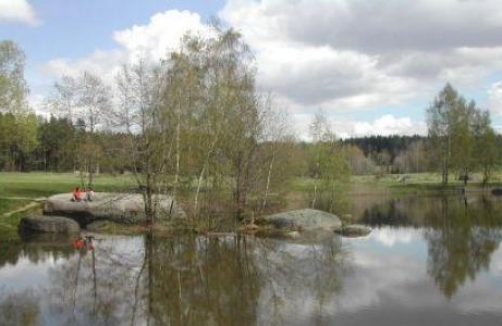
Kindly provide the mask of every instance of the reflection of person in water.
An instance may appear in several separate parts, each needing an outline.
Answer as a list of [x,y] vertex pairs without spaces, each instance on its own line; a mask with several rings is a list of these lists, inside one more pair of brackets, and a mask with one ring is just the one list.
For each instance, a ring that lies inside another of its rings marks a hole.
[[79,237],[74,241],[74,247],[77,251],[78,249],[82,255],[86,254],[88,250],[93,250],[94,248],[94,237],[92,236],[86,236],[85,238]]

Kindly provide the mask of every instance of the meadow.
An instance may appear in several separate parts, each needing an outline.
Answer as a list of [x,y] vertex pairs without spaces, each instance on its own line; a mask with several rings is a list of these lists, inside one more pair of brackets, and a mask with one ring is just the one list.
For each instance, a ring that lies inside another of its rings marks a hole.
[[[0,239],[13,237],[20,218],[25,212],[10,214],[39,199],[60,193],[70,193],[75,186],[82,186],[81,175],[72,173],[46,173],[34,172],[30,173],[0,172]],[[356,197],[361,195],[384,194],[396,196],[411,194],[424,194],[446,190],[440,185],[441,177],[438,173],[421,173],[417,174],[397,175],[398,174],[352,176],[346,190],[349,197]],[[94,187],[97,192],[104,191],[129,191],[135,187],[135,182],[132,175],[119,175],[115,176],[104,174],[95,176]],[[287,201],[294,201],[303,197],[302,193],[313,190],[314,180],[306,178],[296,178],[292,184],[292,190],[287,197]],[[480,186],[481,175],[474,175],[468,186],[469,191],[484,191]],[[502,173],[497,173],[489,187],[484,190],[488,191],[494,187],[502,184]],[[453,178],[447,189],[454,192],[463,186],[462,182]],[[293,203],[289,203],[286,208],[299,208]],[[34,212],[40,212],[40,204],[37,208],[30,208]]]

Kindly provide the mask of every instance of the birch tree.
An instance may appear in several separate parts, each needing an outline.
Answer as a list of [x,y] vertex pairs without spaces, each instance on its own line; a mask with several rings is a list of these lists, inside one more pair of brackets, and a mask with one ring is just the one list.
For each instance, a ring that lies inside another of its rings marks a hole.
[[28,94],[28,88],[24,76],[25,56],[23,51],[12,41],[0,41],[0,112],[18,113],[22,111],[26,111],[28,107],[27,105],[26,98]]
[[156,194],[160,193],[167,183],[167,170],[172,154],[172,138],[169,132],[169,125],[162,113],[162,93],[165,88],[163,74],[163,65],[151,66],[147,65],[143,60],[136,64],[131,66],[124,66],[116,78],[119,97],[119,107],[114,113],[115,119],[119,125],[126,132],[129,146],[125,149],[130,155],[130,163],[135,180],[143,196],[145,204],[145,213],[148,224],[153,225],[157,217],[157,199]]
[[82,177],[82,184],[86,178],[87,186],[92,186],[94,175],[99,169],[99,149],[97,145],[96,136],[97,127],[101,124],[105,122],[106,116],[111,110],[111,96],[110,88],[97,76],[88,72],[84,72],[76,78],[69,76],[63,76],[60,81],[54,85],[54,94],[49,98],[48,103],[52,110],[55,114],[69,118],[75,125],[78,122],[83,130],[82,138],[74,140],[77,153],[79,153],[76,158],[75,167],[79,169]]
[[450,84],[446,84],[442,91],[437,96],[427,110],[427,114],[428,134],[432,144],[432,148],[438,152],[438,156],[441,160],[442,185],[448,185],[449,175],[451,166],[452,146],[454,131],[454,122],[455,118],[454,114],[459,106],[463,105],[463,101],[459,96],[457,92]]
[[[434,100],[427,110],[427,120],[429,137],[432,150],[438,153],[436,163],[440,163],[442,174],[442,184],[447,185],[451,169],[464,180],[464,186],[466,185],[469,173],[477,169],[480,163],[484,159],[485,168],[489,167],[493,158],[493,151],[491,150],[490,121],[488,113],[479,109],[473,101],[467,103],[450,84],[447,84]],[[484,144],[480,143],[480,139],[484,139],[490,143]],[[483,148],[490,149],[483,153]],[[486,177],[490,173],[486,170]]]
[[348,181],[350,174],[350,170],[348,162],[343,153],[334,133],[332,132],[326,117],[322,111],[316,113],[310,128],[310,132],[312,140],[312,151],[310,165],[310,175],[312,176],[314,184],[312,197],[310,203],[310,207],[321,209],[332,212],[339,203],[344,191],[343,187]]

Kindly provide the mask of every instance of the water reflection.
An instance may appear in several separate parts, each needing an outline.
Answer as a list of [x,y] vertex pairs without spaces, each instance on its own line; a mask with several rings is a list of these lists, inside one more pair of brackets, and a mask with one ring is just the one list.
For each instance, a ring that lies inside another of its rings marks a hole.
[[496,224],[500,223],[493,219],[493,211],[491,205],[486,200],[482,200],[476,205],[468,205],[467,201],[453,200],[443,197],[435,208],[426,212],[426,219],[428,227],[425,233],[425,237],[429,245],[428,272],[445,296],[449,299],[455,294],[460,286],[464,285],[467,280],[474,281],[479,271],[489,271],[491,256],[498,247],[502,238],[502,232]]
[[145,305],[147,309],[144,314],[158,325],[199,325],[203,324],[216,325],[256,325],[256,307],[261,285],[255,259],[252,254],[254,246],[243,237],[217,238],[207,238],[185,237],[178,239],[156,239],[152,237],[146,237],[146,264],[149,275],[144,280],[144,285],[147,289],[148,299]]
[[496,216],[502,209],[500,201],[482,195],[469,197],[459,196],[450,196],[426,198],[422,197],[413,197],[407,199],[391,200],[383,204],[375,205],[365,210],[361,218],[362,222],[376,227],[384,225],[420,227],[428,246],[427,271],[446,298],[450,299],[467,280],[474,281],[479,272],[489,270],[491,256],[499,246],[502,236],[501,228],[502,220]]
[[73,249],[73,239],[31,238],[21,242],[0,243],[0,325],[285,325],[336,324],[408,325],[469,324],[497,325],[502,317],[502,250],[499,245],[502,235],[497,213],[501,211],[500,203],[482,199],[468,200],[467,207],[463,198],[414,198],[409,202],[402,200],[371,208],[361,217],[375,228],[369,237],[348,239],[335,236],[322,242],[309,243],[247,237],[236,235],[213,237],[180,236],[165,238],[152,235],[132,237],[97,236],[94,250],[81,251]]
[[260,317],[259,324],[282,325],[293,325],[322,324],[327,321],[327,316],[332,315],[336,308],[332,303],[332,298],[338,296],[343,290],[343,277],[352,271],[348,263],[350,253],[342,249],[341,237],[335,237],[320,244],[302,244],[288,243],[271,240],[260,240],[257,252],[261,276],[266,282],[262,288],[262,292],[260,296],[258,313]]
[[[68,254],[72,246],[40,247],[39,251],[47,250],[45,256],[29,254],[34,242],[15,245],[19,257],[12,259],[0,271],[0,286],[4,287],[0,300],[0,308],[11,316],[0,324],[23,324],[25,319],[30,318],[43,325],[80,324],[105,325],[129,324],[134,325],[253,325],[267,323],[283,324],[293,316],[298,316],[298,311],[308,312],[311,308],[319,320],[330,309],[329,298],[342,289],[343,263],[341,252],[341,242],[336,238],[323,244],[297,244],[268,239],[253,239],[240,236],[218,237],[192,237],[158,238],[150,235],[145,237],[96,239],[96,249],[83,253],[79,251]],[[7,270],[12,267],[17,268],[16,274],[32,273],[29,270],[39,270],[37,285],[19,283],[6,290]],[[307,307],[304,298],[310,298]],[[14,256],[14,250],[6,256]]]
[[36,298],[31,291],[26,291],[19,293],[11,293],[1,300],[0,305],[0,325],[37,325],[41,317],[40,309]]

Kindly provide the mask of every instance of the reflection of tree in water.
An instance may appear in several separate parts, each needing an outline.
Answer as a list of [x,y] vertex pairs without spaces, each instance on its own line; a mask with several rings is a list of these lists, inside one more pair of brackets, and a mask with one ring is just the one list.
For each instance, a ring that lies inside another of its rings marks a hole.
[[[313,305],[306,315],[318,317],[317,322],[322,322],[322,315],[329,313],[331,298],[340,291],[343,266],[340,242],[312,245],[287,243],[280,241],[248,238],[239,236],[215,237],[204,237],[186,236],[165,238],[150,235],[143,237],[128,237],[97,240],[96,249],[80,253],[72,250],[71,243],[56,248],[34,243],[19,245],[18,255],[23,255],[23,248],[32,248],[27,256],[43,263],[44,256],[50,262],[49,281],[28,294],[7,292],[0,296],[0,310],[11,311],[8,321],[6,316],[0,317],[0,324],[8,324],[15,318],[14,324],[24,324],[16,321],[31,316],[48,324],[129,325],[145,324],[156,325],[253,325],[275,319],[276,323],[283,324],[298,309],[304,309],[304,297],[312,298]],[[15,301],[23,306],[8,304]],[[8,255],[10,261],[16,255]],[[55,265],[55,257],[61,258]]]
[[[54,261],[63,258],[68,258],[71,254],[71,240],[60,236],[56,238],[51,235],[43,235],[37,236],[33,235],[22,238],[24,240],[14,240],[6,242],[0,242],[0,268],[9,265],[15,266],[21,258],[27,259],[34,264],[44,264],[48,261]],[[32,288],[17,292],[12,292],[12,290],[0,289],[0,325],[37,325],[41,324],[41,309],[39,305],[40,300],[38,297],[40,293],[39,289],[30,289]]]
[[114,325],[123,323],[124,319],[129,317],[133,299],[130,294],[133,293],[135,277],[139,268],[142,255],[141,237],[129,239],[130,245],[124,247],[125,239],[111,239],[104,241],[98,241],[98,247],[95,251],[89,250],[74,253],[64,264],[56,266],[50,270],[50,283],[44,296],[49,300],[50,314],[60,324]]
[[179,238],[163,239],[147,238],[147,255],[151,256],[149,270],[151,275],[146,281],[149,299],[148,314],[156,325],[256,325],[256,308],[260,290],[260,281],[257,269],[253,257],[253,244],[244,238],[238,236],[225,238],[187,236]]
[[63,236],[56,236],[49,234],[44,234],[40,235],[35,235],[25,236],[22,240],[0,241],[0,268],[7,264],[16,265],[20,257],[24,257],[33,263],[43,262],[49,259],[68,258],[72,252],[71,246],[72,240]]
[[439,288],[447,298],[451,298],[468,279],[474,281],[478,272],[483,269],[488,270],[490,263],[490,257],[497,248],[502,238],[500,223],[495,220],[493,210],[489,206],[489,202],[481,200],[479,205],[465,205],[466,201],[453,198],[444,197],[430,210],[426,216],[428,227],[425,233],[425,237],[428,242],[428,273],[435,281]]
[[360,220],[361,223],[373,226],[420,226],[419,216],[423,215],[416,211],[423,209],[423,204],[421,198],[408,198],[404,200],[398,199],[389,200],[382,204],[381,203],[374,205],[369,209],[365,209]]
[[98,243],[96,250],[83,256],[77,254],[60,268],[54,270],[49,294],[52,315],[57,315],[58,322],[63,324],[70,323],[99,325],[120,324],[182,325],[201,324],[228,325],[256,325],[256,308],[258,296],[260,290],[258,273],[252,257],[252,245],[243,238],[205,238],[192,236],[168,238],[159,238],[149,235],[133,247],[140,248],[132,255],[128,255],[129,250],[113,248],[113,242]]
[[40,324],[40,309],[37,300],[31,291],[28,290],[23,292],[10,294],[4,296],[0,293],[0,325],[36,325]]
[[[323,316],[331,316],[336,308],[333,304],[337,294],[342,291],[343,274],[348,270],[345,263],[345,255],[342,251],[341,237],[334,237],[328,241],[313,244],[291,243],[266,239],[257,241],[257,257],[262,275],[262,279],[266,281],[262,293],[260,301],[260,310],[261,323],[275,325],[284,325],[293,323],[300,324],[323,324]],[[297,320],[301,318],[314,318],[314,320]]]
[[8,264],[14,265],[17,263],[23,248],[23,243],[20,241],[0,241],[0,268]]

